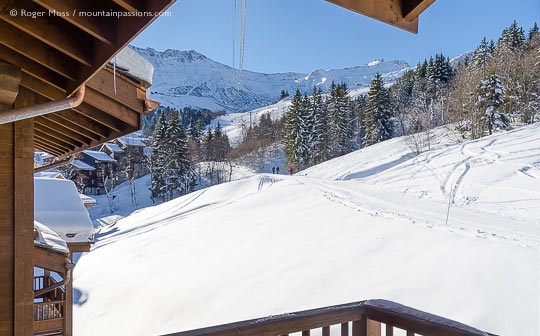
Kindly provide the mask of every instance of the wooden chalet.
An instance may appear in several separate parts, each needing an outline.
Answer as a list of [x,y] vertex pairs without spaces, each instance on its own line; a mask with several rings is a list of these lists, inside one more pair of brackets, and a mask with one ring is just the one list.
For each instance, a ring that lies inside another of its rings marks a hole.
[[[0,335],[71,335],[71,252],[88,251],[89,238],[85,233],[64,231],[60,240],[67,241],[67,245],[52,244],[60,235],[34,223],[34,179],[33,150],[44,151],[56,157],[56,163],[38,169],[43,170],[71,162],[73,155],[141,129],[142,114],[151,113],[157,108],[157,103],[146,98],[147,83],[140,81],[122,68],[111,67],[107,65],[128,43],[158,16],[137,14],[164,12],[175,0],[0,0],[0,250]],[[285,335],[296,331],[308,336],[311,329],[321,328],[323,335],[330,335],[330,325],[336,325],[343,335],[349,335],[349,327],[355,336],[381,335],[381,323],[386,325],[386,335],[393,335],[392,325],[407,330],[407,334],[479,336],[488,334],[464,325],[406,307],[383,301],[363,301],[356,303],[190,331],[177,335]],[[435,0],[326,0],[336,4],[414,33],[418,31],[418,16]],[[125,16],[98,16],[60,15],[77,12],[126,12]],[[43,275],[34,277],[34,266],[43,269]],[[67,180],[48,179],[52,181],[73,183]]]

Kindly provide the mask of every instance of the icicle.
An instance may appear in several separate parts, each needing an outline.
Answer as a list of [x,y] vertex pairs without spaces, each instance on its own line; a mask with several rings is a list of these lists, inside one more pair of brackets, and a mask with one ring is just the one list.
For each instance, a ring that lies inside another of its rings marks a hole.
[[[236,34],[236,0],[233,0],[233,7],[232,24],[233,30],[232,55],[233,53],[232,61],[232,65],[233,71],[235,67],[235,54]],[[233,72],[234,75],[234,71]]]
[[239,89],[240,91],[242,73],[243,67],[244,54],[245,40],[245,20],[246,14],[247,0],[241,0],[241,28],[240,45],[239,66],[238,91]]
[[116,96],[116,56],[114,57],[113,66],[113,79],[114,93]]

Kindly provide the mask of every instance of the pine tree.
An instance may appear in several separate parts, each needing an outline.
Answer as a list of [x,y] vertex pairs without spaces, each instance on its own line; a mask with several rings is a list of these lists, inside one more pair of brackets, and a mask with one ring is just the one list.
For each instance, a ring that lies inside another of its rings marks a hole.
[[536,22],[535,22],[533,27],[529,30],[528,39],[530,42],[539,32],[539,28]]
[[294,167],[298,167],[299,161],[298,153],[299,143],[298,143],[300,127],[300,122],[299,117],[301,113],[302,105],[302,96],[299,90],[297,89],[292,99],[292,102],[285,116],[284,127],[284,150],[286,158],[288,164]]
[[444,84],[448,83],[452,76],[452,68],[449,62],[449,59],[445,58],[442,54],[436,54],[435,59],[431,58],[428,67],[429,78],[432,83],[437,82]]
[[503,113],[501,108],[504,103],[505,87],[503,86],[499,77],[496,73],[490,73],[485,79],[481,81],[478,90],[478,97],[477,106],[483,113],[482,120],[490,135],[491,135],[494,129],[509,129],[510,127],[509,119],[507,115]]
[[325,106],[320,87],[319,89],[313,88],[312,104],[311,109],[312,109],[313,121],[312,133],[313,133],[312,145],[313,151],[313,163],[317,164],[325,161],[329,158],[328,145],[329,138],[328,133],[328,120]]
[[166,118],[164,113],[161,113],[158,118],[155,130],[152,137],[151,173],[151,184],[150,189],[152,198],[154,201],[159,198],[165,199],[166,191],[166,183],[165,179],[166,169],[166,157],[167,150],[166,145],[167,127],[168,127]]
[[523,48],[525,44],[525,38],[523,28],[517,26],[517,22],[514,20],[513,24],[509,27],[504,29],[502,35],[497,44],[497,48],[502,52],[508,52],[513,53],[515,50],[519,50]]
[[368,146],[391,138],[393,134],[393,127],[391,105],[391,101],[388,89],[384,87],[384,82],[381,75],[378,72],[371,82],[370,90],[368,94],[367,101],[364,111],[364,144]]
[[[485,37],[484,37],[479,45],[475,51],[472,59],[471,66],[473,70],[481,74],[484,76],[488,65],[493,57],[491,47],[492,49],[492,45],[488,44]],[[493,44],[493,41],[490,42]]]
[[345,83],[342,83],[336,86],[335,95],[335,102],[334,121],[336,136],[335,134],[336,144],[336,155],[343,155],[349,153],[352,149],[352,140],[354,136],[354,115],[350,100],[348,96],[348,90]]

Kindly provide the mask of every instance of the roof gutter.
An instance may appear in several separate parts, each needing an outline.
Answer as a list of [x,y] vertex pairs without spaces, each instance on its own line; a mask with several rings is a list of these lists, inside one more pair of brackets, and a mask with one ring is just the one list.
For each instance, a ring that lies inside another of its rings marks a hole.
[[68,157],[67,158],[60,161],[49,164],[44,166],[38,167],[34,169],[34,173],[35,173],[55,168],[69,164],[74,160],[74,155],[72,155]]
[[41,104],[13,109],[8,111],[0,112],[0,125],[13,122],[44,115],[64,110],[75,108],[79,106],[83,102],[85,94],[85,85],[82,85],[71,97],[52,101]]

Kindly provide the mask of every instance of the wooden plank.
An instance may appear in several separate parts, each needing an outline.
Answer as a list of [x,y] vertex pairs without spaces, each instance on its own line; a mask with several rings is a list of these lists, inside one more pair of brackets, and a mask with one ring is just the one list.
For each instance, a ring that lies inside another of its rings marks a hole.
[[34,139],[35,144],[35,148],[36,148],[42,151],[46,152],[55,156],[62,156],[63,154],[62,150],[59,149],[51,146],[40,141],[42,140],[39,139]]
[[302,332],[302,336],[310,336],[310,330],[305,330],[303,331]]
[[330,327],[328,326],[326,326],[322,328],[322,336],[330,336]]
[[[64,316],[64,336],[73,336],[73,270],[71,273],[71,278],[65,286],[65,295]],[[69,257],[72,261],[73,259],[71,253]]]
[[[13,176],[14,166],[13,152],[14,148],[13,142],[14,138],[14,123],[0,125],[0,215],[0,252],[0,291],[0,295],[2,303],[0,306],[0,335],[14,335],[13,327],[14,283],[14,239],[13,235],[14,217],[14,211],[13,207],[14,197],[14,180]],[[4,106],[2,110],[8,109]]]
[[57,253],[38,247],[34,247],[34,251],[33,264],[34,266],[50,270],[59,273],[65,273],[65,257],[63,254]]
[[84,12],[93,10],[86,6],[87,1],[81,0],[72,0],[68,1],[58,0],[33,0],[38,4],[47,9],[53,11],[69,13],[70,15],[60,16],[65,20],[101,41],[111,45],[113,44],[113,34],[110,25],[106,25],[91,16],[77,15],[72,15],[74,13],[84,11]]
[[135,13],[140,10],[144,11],[145,10],[139,7],[142,7],[133,0],[113,0],[113,2],[117,4],[127,11],[134,13]]
[[85,102],[83,102],[80,106],[75,109],[75,111],[87,117],[88,118],[93,120],[116,131],[121,132],[125,128],[124,123],[107,113],[100,110]]
[[411,331],[407,330],[407,331],[406,335],[409,336],[415,336],[415,333]]
[[409,22],[415,19],[424,11],[431,5],[436,1],[434,0],[402,0],[402,13],[404,20],[409,21]]
[[62,142],[64,141],[60,141],[49,135],[37,129],[36,128],[34,136],[39,139],[43,142],[47,143],[53,146],[61,148],[67,151],[74,150],[77,146],[67,143]]
[[386,324],[386,336],[393,336],[394,334],[394,327],[392,325],[388,324]]
[[66,79],[57,73],[30,59],[0,44],[0,58],[17,66],[23,69],[23,73],[26,75],[31,74],[36,77],[61,90],[65,90],[66,83]]
[[349,334],[349,324],[347,321],[346,323],[342,323],[341,326],[341,336],[348,336]]
[[367,335],[370,336],[381,336],[381,323],[379,322],[368,319],[367,322]]
[[[117,102],[87,86],[85,96],[85,102],[95,107],[100,110],[104,111],[125,122],[133,126],[138,126],[138,122],[140,115],[142,112],[142,104],[139,114],[137,110],[133,110],[122,104]],[[133,90],[135,94],[137,90]]]
[[364,0],[360,1],[356,0],[325,0],[337,5],[359,13],[405,30],[415,34],[418,32],[418,18],[408,21],[403,18],[401,4],[401,0]]
[[64,322],[64,318],[57,318],[55,319],[36,321],[33,322],[33,332],[40,332],[54,330],[59,330],[63,329]]
[[71,253],[82,252],[90,252],[91,244],[92,243],[67,243],[68,247]]
[[100,47],[101,42],[61,19],[60,17],[53,15],[48,15],[48,11],[45,11],[45,15],[40,15],[35,17],[19,15],[13,17],[9,12],[16,9],[19,14],[24,10],[30,12],[44,12],[42,8],[35,4],[30,0],[18,0],[15,2],[7,0],[3,0],[4,5],[3,10],[0,14],[0,19],[23,31],[28,34],[85,65],[91,67],[93,63],[93,53],[91,48]]
[[3,21],[0,20],[0,36],[2,36],[0,43],[9,48],[71,80],[75,80],[78,66],[74,60],[39,40],[16,28]]
[[88,118],[83,115],[72,110],[66,110],[62,111],[53,113],[53,114],[78,125],[79,126],[102,137],[108,137],[111,131],[105,127]]
[[18,93],[19,89],[19,85],[21,74],[20,68],[12,64],[0,60],[0,105],[4,106],[5,105],[9,106],[13,104]]
[[[135,85],[132,80],[128,80],[123,76],[117,76],[116,85],[114,83],[114,75],[111,69],[104,69],[100,71],[87,82],[87,87],[89,87],[121,104],[122,104],[139,113],[143,113],[143,106],[144,102],[139,99],[137,92],[139,85]],[[115,92],[115,85],[117,90]]]
[[59,125],[79,134],[91,139],[97,141],[102,138],[99,134],[95,133],[84,128],[70,121],[53,114],[42,116],[42,117]]
[[[31,118],[14,123],[14,241],[14,334],[19,335],[33,335],[33,249],[34,218],[33,157],[34,147],[33,138],[34,124]],[[30,106],[34,104],[34,93],[22,87],[15,102],[15,108],[19,107]]]
[[[37,121],[35,121],[35,130],[48,135],[56,139],[65,143],[73,144],[75,147],[79,147],[84,143],[82,142],[67,136],[62,133],[58,132],[55,130],[43,125]],[[39,119],[42,120],[44,119]]]
[[67,128],[50,121],[43,117],[35,117],[34,120],[35,124],[42,126],[68,137],[81,143],[81,144],[86,143],[91,143],[91,138],[86,137]]
[[352,335],[355,336],[367,336],[367,320],[365,315],[362,315],[362,316],[360,320],[353,321],[352,326]]

